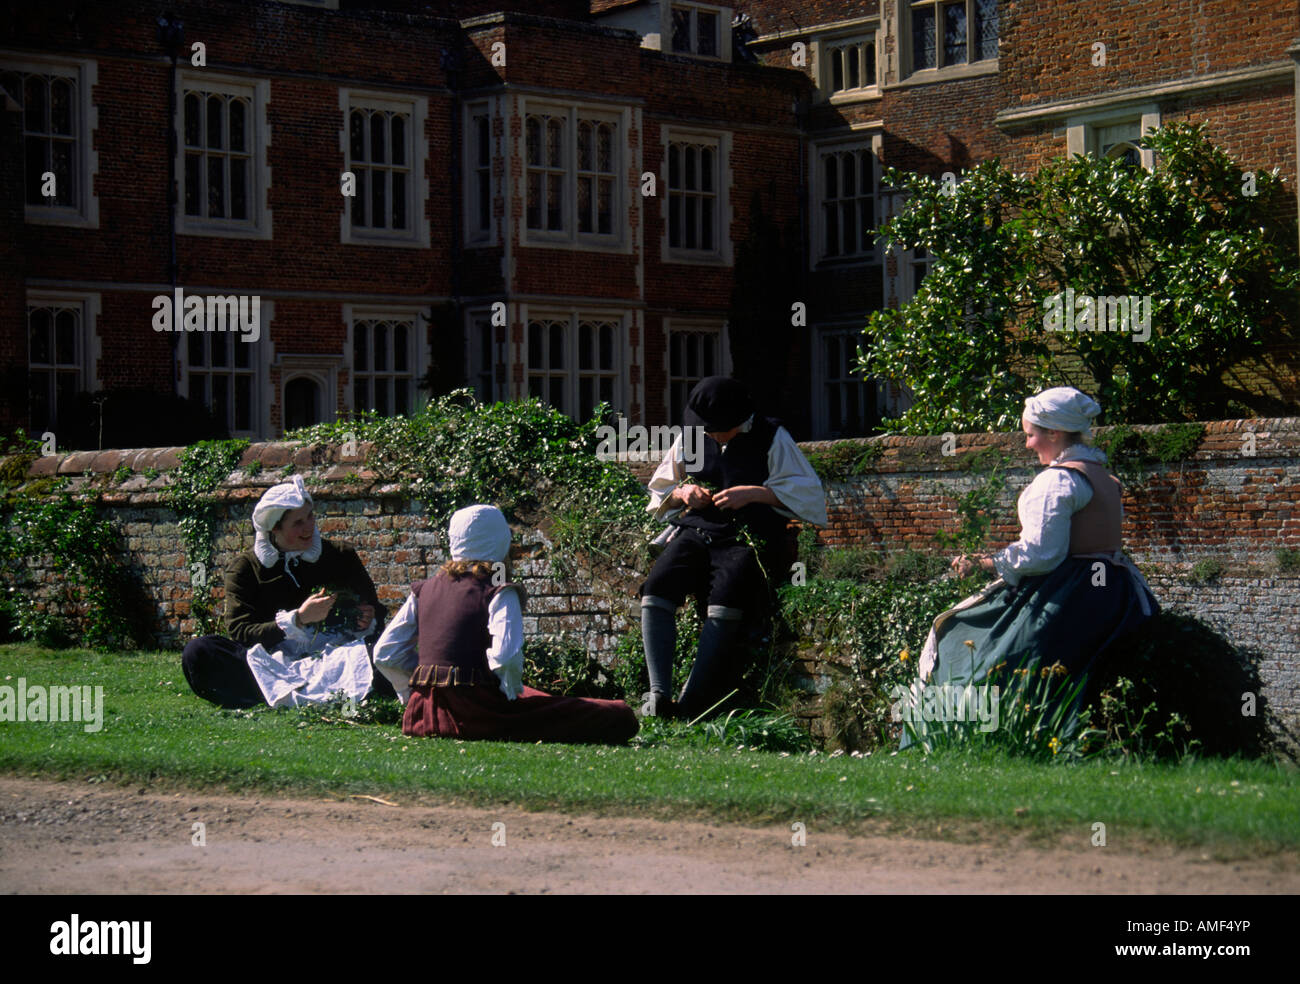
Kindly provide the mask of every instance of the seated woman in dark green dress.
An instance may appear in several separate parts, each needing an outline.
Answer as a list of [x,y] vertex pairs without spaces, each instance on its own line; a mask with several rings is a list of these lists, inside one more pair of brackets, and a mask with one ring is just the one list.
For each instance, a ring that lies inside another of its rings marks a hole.
[[1123,513],[1119,480],[1106,468],[1106,454],[1084,443],[1101,408],[1078,389],[1060,386],[1026,399],[1022,423],[1027,446],[1045,467],[1018,498],[1021,538],[995,554],[953,558],[952,569],[962,577],[977,567],[998,575],[997,581],[936,618],[919,662],[921,682],[932,685],[982,683],[996,666],[1004,683],[1016,669],[1062,666],[1055,672],[1076,681],[1091,670],[1100,654],[1159,610],[1143,577],[1122,552],[1121,532]]
[[253,511],[254,546],[234,559],[225,576],[226,637],[209,634],[189,641],[181,659],[185,675],[196,695],[221,706],[240,708],[264,704],[288,706],[325,701],[338,692],[361,700],[373,685],[380,696],[394,696],[385,679],[375,677],[364,639],[376,635],[387,612],[355,550],[322,538],[315,524],[314,504],[300,475],[267,490]]

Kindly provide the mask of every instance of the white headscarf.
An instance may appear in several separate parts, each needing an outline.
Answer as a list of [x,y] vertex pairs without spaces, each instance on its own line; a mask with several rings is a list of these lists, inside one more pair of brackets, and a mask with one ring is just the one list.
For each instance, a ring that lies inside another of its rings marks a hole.
[[449,526],[449,539],[452,560],[477,560],[502,563],[506,558],[511,544],[511,530],[501,510],[491,505],[477,504],[458,510],[451,519]]
[[[276,485],[267,490],[259,500],[253,511],[253,524],[256,531],[254,552],[260,562],[266,567],[272,567],[278,560],[281,552],[272,541],[269,534],[286,512],[313,503],[301,476],[295,474],[290,481]],[[319,559],[322,548],[320,533],[318,528],[314,530],[311,547],[303,551],[284,551],[286,571],[295,582],[290,567],[300,559],[311,564]]]
[[1045,429],[1067,432],[1077,432],[1086,437],[1090,435],[1092,420],[1101,413],[1101,407],[1092,398],[1072,387],[1055,387],[1025,399],[1024,416],[1030,423]]

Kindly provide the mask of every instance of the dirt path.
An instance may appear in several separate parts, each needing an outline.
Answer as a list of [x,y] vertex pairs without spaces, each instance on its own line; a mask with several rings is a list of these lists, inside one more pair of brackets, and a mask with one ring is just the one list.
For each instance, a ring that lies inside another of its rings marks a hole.
[[[1292,853],[1245,861],[1221,862],[1202,854],[1152,846],[1126,852],[1117,847],[1092,848],[1085,834],[1047,849],[1004,834],[968,843],[806,830],[806,846],[793,846],[790,825],[754,827],[686,821],[669,822],[449,806],[388,806],[362,799],[339,801],[176,792],[0,777],[0,891],[7,893],[332,893],[336,892],[519,893],[1150,893],[1300,893],[1300,859]],[[194,844],[200,822],[205,846]]]

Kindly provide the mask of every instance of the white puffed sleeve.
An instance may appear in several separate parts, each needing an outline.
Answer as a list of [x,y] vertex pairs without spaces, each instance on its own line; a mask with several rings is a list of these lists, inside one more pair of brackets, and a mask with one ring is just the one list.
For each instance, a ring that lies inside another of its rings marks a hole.
[[817,526],[827,526],[828,520],[825,493],[820,479],[787,430],[779,426],[768,452],[768,476],[764,485],[775,493],[781,504],[777,509],[782,514]]
[[646,509],[657,519],[668,521],[682,511],[683,507],[679,501],[669,505],[668,496],[685,475],[685,469],[681,436],[677,436],[647,485],[652,499]]
[[998,574],[1009,584],[1015,586],[1025,576],[1048,573],[1068,557],[1072,514],[1090,503],[1093,493],[1091,484],[1082,476],[1068,469],[1049,467],[1044,469],[1022,493],[1017,502],[1022,537],[992,557]]

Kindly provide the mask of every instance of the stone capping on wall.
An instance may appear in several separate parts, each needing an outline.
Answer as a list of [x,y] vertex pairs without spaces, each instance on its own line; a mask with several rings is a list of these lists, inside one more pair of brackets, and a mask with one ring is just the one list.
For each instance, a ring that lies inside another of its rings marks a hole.
[[[1013,467],[1038,468],[1037,458],[1024,447],[1024,434],[1017,431],[955,434],[955,454],[942,455],[944,436],[917,436],[895,435],[847,440],[862,444],[880,444],[882,455],[864,466],[867,473],[891,473],[921,471],[941,472],[963,470],[965,456],[994,447],[1008,454]],[[1188,460],[1203,461],[1243,458],[1244,433],[1255,434],[1255,458],[1300,457],[1300,418],[1257,418],[1238,420],[1200,422],[1205,429],[1200,445]],[[817,441],[799,443],[804,452],[824,450],[847,441]],[[1135,425],[1130,429],[1140,432],[1158,431],[1164,425]],[[1098,427],[1093,437],[1104,435],[1113,428]]]
[[[355,455],[344,456],[342,445],[304,444],[297,442],[268,442],[249,445],[237,467],[214,493],[218,500],[239,500],[258,497],[264,489],[288,479],[283,470],[287,465],[311,483],[316,493],[328,496],[400,497],[405,494],[402,483],[384,478],[364,465],[373,445],[358,441]],[[59,476],[71,478],[72,489],[95,488],[106,504],[157,505],[167,485],[166,472],[178,466],[181,447],[72,452],[39,457],[28,468],[30,480]],[[1008,454],[1012,467],[1037,468],[1036,458],[1025,449],[1023,434],[1016,432],[956,434],[954,455],[941,454],[945,437],[897,435],[799,443],[804,452],[823,451],[839,443],[880,444],[882,453],[863,467],[866,474],[960,471],[968,455],[994,447]],[[1255,434],[1255,458],[1300,458],[1300,418],[1259,418],[1202,422],[1206,432],[1189,461],[1250,460],[1243,453],[1247,432]],[[658,462],[632,463],[631,468],[638,478],[647,482]],[[119,485],[102,481],[125,465],[134,475]],[[1135,425],[1132,430],[1147,432],[1159,429],[1159,425]],[[256,460],[262,469],[251,477],[246,470]],[[152,468],[160,474],[151,480],[144,473]],[[1104,435],[1109,428],[1102,427],[1094,433]]]

